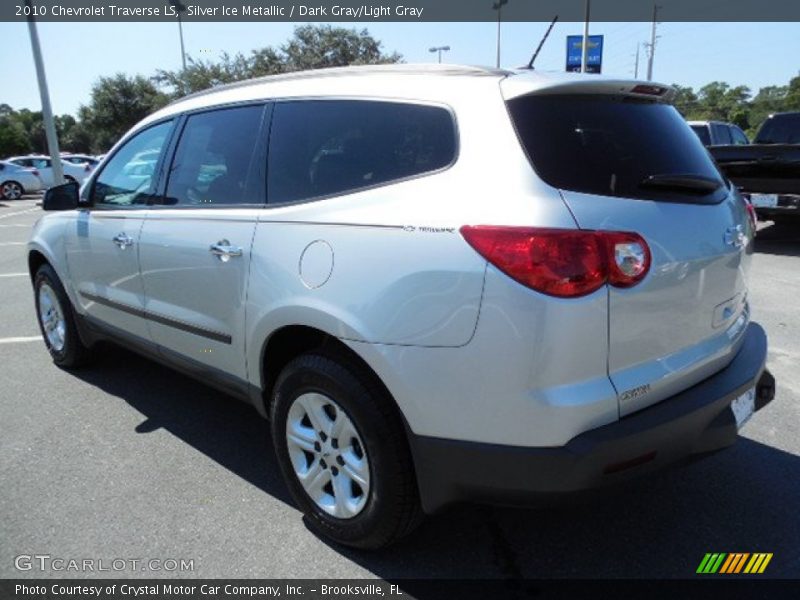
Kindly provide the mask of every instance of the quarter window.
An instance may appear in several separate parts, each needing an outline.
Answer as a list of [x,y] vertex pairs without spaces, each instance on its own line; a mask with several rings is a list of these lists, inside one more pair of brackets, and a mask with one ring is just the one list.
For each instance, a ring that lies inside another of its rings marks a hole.
[[273,115],[268,164],[268,202],[283,203],[350,192],[438,170],[452,164],[456,151],[456,136],[453,118],[448,110],[438,107],[404,103],[355,100],[308,100],[277,103]]
[[151,127],[137,134],[122,146],[107,163],[95,181],[93,196],[93,204],[97,206],[120,207],[140,205],[146,204],[154,191],[155,181],[155,167],[173,123],[169,121]]
[[189,116],[177,147],[170,172],[164,204],[171,205],[209,207],[217,205],[246,204],[263,204],[262,198],[250,197],[247,185],[248,174],[257,144],[264,107],[260,105],[215,110]]

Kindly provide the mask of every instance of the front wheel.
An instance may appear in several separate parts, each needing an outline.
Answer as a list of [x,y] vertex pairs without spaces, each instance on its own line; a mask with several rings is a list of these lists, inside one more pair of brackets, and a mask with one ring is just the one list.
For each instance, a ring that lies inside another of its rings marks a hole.
[[415,528],[422,518],[413,466],[401,419],[385,392],[363,368],[344,360],[324,355],[310,354],[298,357],[287,365],[276,382],[271,414],[273,441],[281,470],[293,497],[315,532],[342,544],[360,548],[377,548],[389,545]]
[[79,336],[71,303],[56,273],[50,265],[46,264],[39,268],[34,278],[34,288],[37,318],[46,345],[54,363],[60,367],[71,368],[84,364],[89,359],[89,350],[83,343]]

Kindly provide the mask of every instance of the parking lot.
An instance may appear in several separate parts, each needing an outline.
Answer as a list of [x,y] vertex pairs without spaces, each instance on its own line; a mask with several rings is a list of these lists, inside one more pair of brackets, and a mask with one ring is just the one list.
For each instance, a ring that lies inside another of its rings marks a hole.
[[38,334],[24,248],[31,226],[41,214],[34,198],[0,203],[0,432],[0,577],[74,577],[88,574],[15,570],[14,557],[23,554],[46,554],[67,559],[192,559],[192,572],[122,571],[119,576],[384,578],[428,578],[615,577],[690,578],[706,552],[774,552],[766,577],[800,578],[800,370],[796,367],[800,358],[800,229],[762,224],[756,242],[750,291],[754,318],[764,325],[770,337],[769,367],[779,382],[776,400],[751,419],[735,447],[691,466],[658,474],[584,504],[532,510],[461,505],[429,520],[411,537],[381,553],[362,553],[328,545],[309,532],[281,480],[266,426],[253,410],[207,387],[121,349],[105,350],[96,365],[73,373],[54,368]]

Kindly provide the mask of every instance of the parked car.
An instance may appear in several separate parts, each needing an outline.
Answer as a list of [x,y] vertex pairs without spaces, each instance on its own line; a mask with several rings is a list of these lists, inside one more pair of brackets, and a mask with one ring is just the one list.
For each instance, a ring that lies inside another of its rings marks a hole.
[[36,169],[28,169],[7,161],[0,161],[0,199],[13,200],[19,199],[25,194],[36,193],[42,189],[42,182]]
[[761,125],[752,145],[745,147],[716,146],[709,149],[720,166],[733,181],[748,193],[756,212],[760,218],[777,222],[800,224],[800,112],[789,112],[770,115]]
[[77,154],[67,153],[61,155],[62,161],[64,161],[80,165],[88,165],[89,168],[84,170],[90,171],[98,165],[101,160],[94,156],[83,154]]
[[689,125],[705,146],[718,145],[745,145],[750,143],[748,137],[737,125],[730,123],[715,121],[688,121]]
[[[763,328],[751,321],[747,282],[753,235],[744,203],[670,102],[674,91],[665,85],[581,75],[434,65],[347,68],[276,76],[217,88],[187,97],[146,118],[126,134],[79,192],[74,184],[48,191],[44,210],[62,210],[40,218],[28,246],[38,319],[54,363],[70,369],[88,360],[93,342],[113,339],[249,402],[270,421],[277,460],[290,492],[316,532],[339,543],[365,548],[385,546],[413,529],[422,515],[459,501],[518,502],[610,484],[731,445],[745,422],[774,396],[774,381],[765,369],[767,342]],[[156,157],[146,177],[132,175],[129,166]]]
[[[48,188],[54,186],[54,178],[51,158],[49,156],[37,155],[10,157],[7,161],[20,166],[37,170],[42,181],[44,188]],[[89,174],[92,170],[87,170],[85,164],[74,164],[63,159],[61,160],[65,181],[74,181],[80,184]]]

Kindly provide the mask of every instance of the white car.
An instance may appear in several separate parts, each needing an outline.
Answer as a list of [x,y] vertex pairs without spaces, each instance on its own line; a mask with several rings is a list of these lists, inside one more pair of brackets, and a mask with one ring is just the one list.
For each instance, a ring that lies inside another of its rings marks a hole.
[[[42,155],[29,155],[25,156],[10,157],[7,161],[22,167],[31,168],[37,170],[45,188],[49,188],[55,185],[51,157]],[[67,161],[62,158],[62,163],[63,171],[66,182],[74,181],[80,184],[92,172],[92,168],[88,168],[86,163],[75,164]]]
[[35,169],[22,167],[16,164],[5,161],[0,161],[0,199],[15,200],[20,198],[25,194],[34,193],[40,191],[43,185],[38,173]]
[[61,156],[62,162],[66,162],[81,165],[88,165],[91,172],[99,163],[100,159],[92,155],[84,154],[63,153]]

